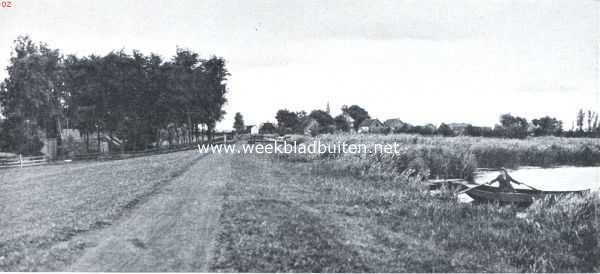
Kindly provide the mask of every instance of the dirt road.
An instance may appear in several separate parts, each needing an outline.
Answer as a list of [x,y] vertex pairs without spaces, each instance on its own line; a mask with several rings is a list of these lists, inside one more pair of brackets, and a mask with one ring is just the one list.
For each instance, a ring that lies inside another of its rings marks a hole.
[[187,272],[207,272],[216,226],[220,213],[222,198],[221,192],[228,179],[229,161],[223,155],[209,155],[196,162],[185,172],[139,203],[116,222],[105,228],[76,236],[70,242],[84,242],[91,247],[84,249],[84,253],[71,264],[68,271],[164,272],[168,271]]

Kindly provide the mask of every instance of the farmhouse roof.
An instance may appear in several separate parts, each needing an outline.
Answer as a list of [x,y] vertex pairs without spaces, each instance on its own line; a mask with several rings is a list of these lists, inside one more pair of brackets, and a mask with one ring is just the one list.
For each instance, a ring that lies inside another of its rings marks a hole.
[[389,127],[392,128],[400,128],[407,124],[401,120],[397,118],[392,118],[394,119],[389,119],[384,122],[384,125]]
[[360,123],[359,127],[370,127],[383,126],[383,124],[377,119],[366,119]]

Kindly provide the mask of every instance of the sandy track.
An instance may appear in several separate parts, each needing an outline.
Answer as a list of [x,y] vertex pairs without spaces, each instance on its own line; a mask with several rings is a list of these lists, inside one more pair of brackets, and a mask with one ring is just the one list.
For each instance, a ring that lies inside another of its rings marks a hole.
[[85,243],[84,253],[69,267],[68,271],[100,271],[141,272],[169,271],[186,272],[204,272],[208,270],[214,239],[222,202],[222,189],[229,179],[230,165],[226,155],[209,155],[196,163],[184,173],[174,179],[123,216],[116,222],[106,228],[76,236],[73,240]]

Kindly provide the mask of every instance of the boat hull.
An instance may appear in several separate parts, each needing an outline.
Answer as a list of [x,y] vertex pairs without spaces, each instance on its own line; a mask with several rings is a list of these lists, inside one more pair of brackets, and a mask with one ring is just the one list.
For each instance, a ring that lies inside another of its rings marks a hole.
[[492,202],[496,203],[507,204],[530,205],[536,199],[552,196],[554,197],[571,194],[582,194],[590,190],[574,191],[541,191],[521,189],[516,189],[515,192],[504,192],[499,190],[499,188],[485,185],[481,185],[466,192],[466,194],[478,202]]

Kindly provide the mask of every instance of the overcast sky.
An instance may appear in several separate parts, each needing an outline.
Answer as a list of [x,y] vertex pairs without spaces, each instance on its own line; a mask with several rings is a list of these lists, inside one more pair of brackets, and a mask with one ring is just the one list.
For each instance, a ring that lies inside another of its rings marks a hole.
[[579,108],[600,110],[599,64],[600,30],[600,2],[591,0],[539,1],[460,1],[281,1],[197,1],[105,0],[101,1],[13,0],[13,8],[0,9],[0,67],[7,67],[13,40],[19,35],[28,34],[36,41],[43,41],[67,54],[105,54],[114,49],[139,49],[146,53],[154,52],[170,58],[177,46],[189,48],[205,56],[216,55],[224,57],[231,73],[226,117],[219,127],[230,130],[234,112],[242,112],[248,125],[273,120],[277,109],[303,110],[324,109],[328,101],[334,114],[339,114],[341,105],[359,104],[368,110],[371,115],[380,119],[397,118],[413,123],[467,122],[488,127],[496,123],[500,114],[509,112],[530,119],[544,115],[557,116],[569,129]]

